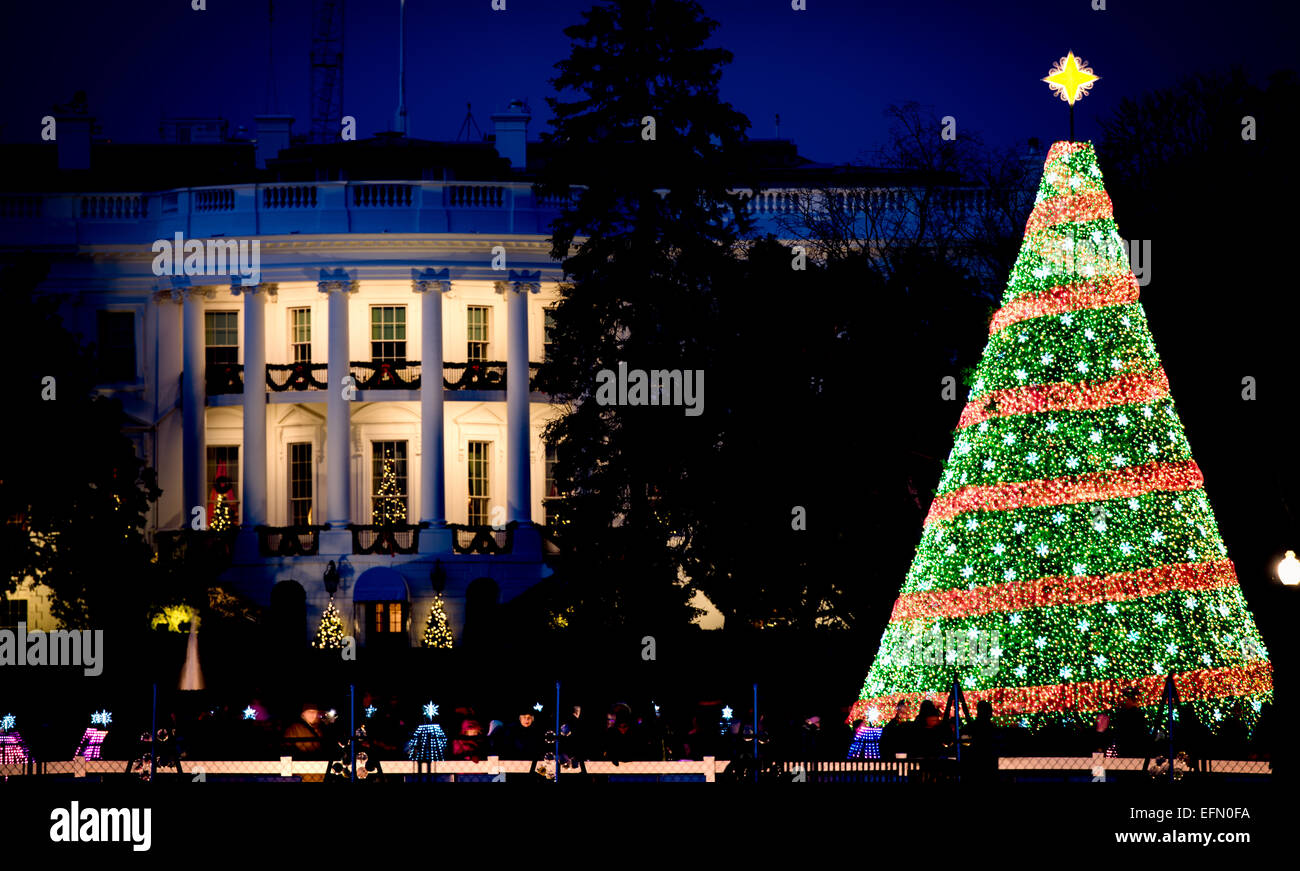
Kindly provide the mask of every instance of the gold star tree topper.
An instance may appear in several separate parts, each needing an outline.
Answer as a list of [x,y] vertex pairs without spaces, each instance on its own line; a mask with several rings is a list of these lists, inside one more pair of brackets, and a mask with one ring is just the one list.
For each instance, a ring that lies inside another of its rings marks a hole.
[[1060,59],[1043,79],[1059,97],[1071,106],[1089,92],[1094,82],[1099,79],[1087,65],[1086,61],[1081,63],[1071,50],[1066,57]]

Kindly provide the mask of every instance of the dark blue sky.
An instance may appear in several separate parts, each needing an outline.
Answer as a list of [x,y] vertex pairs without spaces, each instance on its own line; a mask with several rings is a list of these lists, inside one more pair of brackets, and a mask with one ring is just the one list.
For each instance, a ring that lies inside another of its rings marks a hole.
[[[723,79],[723,95],[751,118],[753,136],[773,136],[773,113],[782,115],[781,132],[814,160],[849,162],[881,142],[885,129],[882,111],[892,102],[916,100],[957,118],[959,132],[978,129],[995,144],[1066,137],[1065,108],[1038,79],[1071,47],[1103,77],[1078,111],[1078,139],[1096,136],[1095,116],[1111,112],[1121,98],[1171,84],[1182,74],[1243,64],[1256,76],[1297,65],[1295,14],[1275,0],[1107,0],[1107,11],[1092,11],[1091,0],[1013,0],[949,2],[807,0],[808,11],[794,12],[788,0],[705,0],[702,7],[722,24],[714,41],[736,54]],[[160,116],[220,116],[247,127],[267,103],[267,2],[208,0],[206,12],[191,11],[189,0],[127,2],[44,2],[9,4],[0,12],[2,105],[0,140],[35,141],[48,108],[84,88],[106,134],[116,141],[154,141]],[[455,139],[469,100],[480,127],[490,130],[489,115],[514,97],[527,98],[535,114],[531,137],[543,130],[548,77],[569,46],[561,31],[592,3],[573,0],[507,0],[507,12],[492,12],[489,0],[409,0],[407,7],[407,97],[411,136],[433,139]],[[344,113],[356,115],[362,137],[390,127],[396,100],[397,0],[350,0],[347,18]],[[296,116],[295,132],[309,129],[310,0],[281,0],[275,4],[275,71],[280,110]]]

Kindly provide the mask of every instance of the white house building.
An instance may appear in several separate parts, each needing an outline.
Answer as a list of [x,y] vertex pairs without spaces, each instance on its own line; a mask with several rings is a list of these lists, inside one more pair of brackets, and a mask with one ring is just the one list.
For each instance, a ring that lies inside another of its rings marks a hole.
[[[93,118],[61,116],[57,143],[26,146],[29,165],[58,165],[58,187],[0,193],[0,251],[40,250],[55,257],[42,291],[66,296],[65,323],[97,346],[103,392],[122,399],[141,458],[157,471],[162,492],[148,524],[162,546],[197,534],[224,543],[225,580],[255,603],[280,611],[306,640],[329,600],[323,577],[330,561],[339,569],[335,603],[360,644],[418,643],[439,578],[457,636],[548,574],[546,533],[553,455],[541,435],[560,410],[531,383],[547,352],[548,318],[562,273],[549,256],[549,226],[558,205],[537,195],[527,169],[536,144],[525,142],[528,115],[516,104],[498,116],[493,143],[427,143],[394,136],[322,146],[295,145],[285,116],[259,116],[256,140],[176,143],[141,152],[91,141]],[[753,200],[755,216],[771,224],[787,206],[780,191],[767,190]],[[40,596],[27,592],[31,612],[41,614]],[[223,182],[176,186],[185,177]]]

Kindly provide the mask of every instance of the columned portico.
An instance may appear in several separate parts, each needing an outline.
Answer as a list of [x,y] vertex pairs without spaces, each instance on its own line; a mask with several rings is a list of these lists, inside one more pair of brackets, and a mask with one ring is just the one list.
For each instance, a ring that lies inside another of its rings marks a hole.
[[182,342],[182,488],[184,501],[181,521],[188,528],[194,516],[194,508],[202,506],[206,512],[206,392],[204,306],[205,299],[215,295],[215,289],[207,286],[195,286],[176,289],[182,296],[183,315]]
[[345,277],[321,279],[318,288],[328,296],[328,370],[326,445],[326,470],[327,494],[325,515],[331,529],[322,536],[322,548],[332,552],[349,552],[351,545],[347,525],[352,522],[351,505],[351,412],[350,403],[356,392],[349,365],[349,299],[356,290],[355,283]]
[[532,524],[530,463],[531,448],[530,429],[530,377],[528,338],[528,311],[529,295],[540,292],[540,271],[526,272],[511,270],[508,281],[496,283],[496,290],[506,298],[508,326],[507,368],[507,521],[524,525]]
[[438,531],[446,528],[445,444],[444,386],[443,381],[443,298],[450,290],[449,269],[413,271],[412,290],[421,297],[421,432],[420,521],[428,526],[420,535],[421,552],[438,552],[449,548],[449,537]]
[[266,421],[267,413],[265,307],[268,295],[276,294],[276,284],[261,284],[234,288],[243,299],[244,315],[243,419],[243,520],[240,527],[247,532],[253,532],[256,526],[267,525],[267,454]]

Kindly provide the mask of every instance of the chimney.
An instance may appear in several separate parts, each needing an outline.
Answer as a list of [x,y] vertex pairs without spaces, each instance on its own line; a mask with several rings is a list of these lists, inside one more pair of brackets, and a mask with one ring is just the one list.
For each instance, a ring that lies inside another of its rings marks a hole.
[[526,146],[527,128],[531,115],[520,100],[513,100],[505,112],[493,114],[491,118],[494,124],[494,142],[498,154],[507,159],[513,169],[523,170],[526,166]]
[[55,137],[59,170],[88,170],[90,166],[90,151],[95,118],[88,114],[87,100],[84,91],[78,91],[69,103],[55,106],[53,115],[55,119]]
[[259,169],[265,169],[267,161],[277,157],[281,151],[288,148],[291,143],[291,130],[294,117],[289,115],[259,115],[254,117],[256,144],[256,164]]

